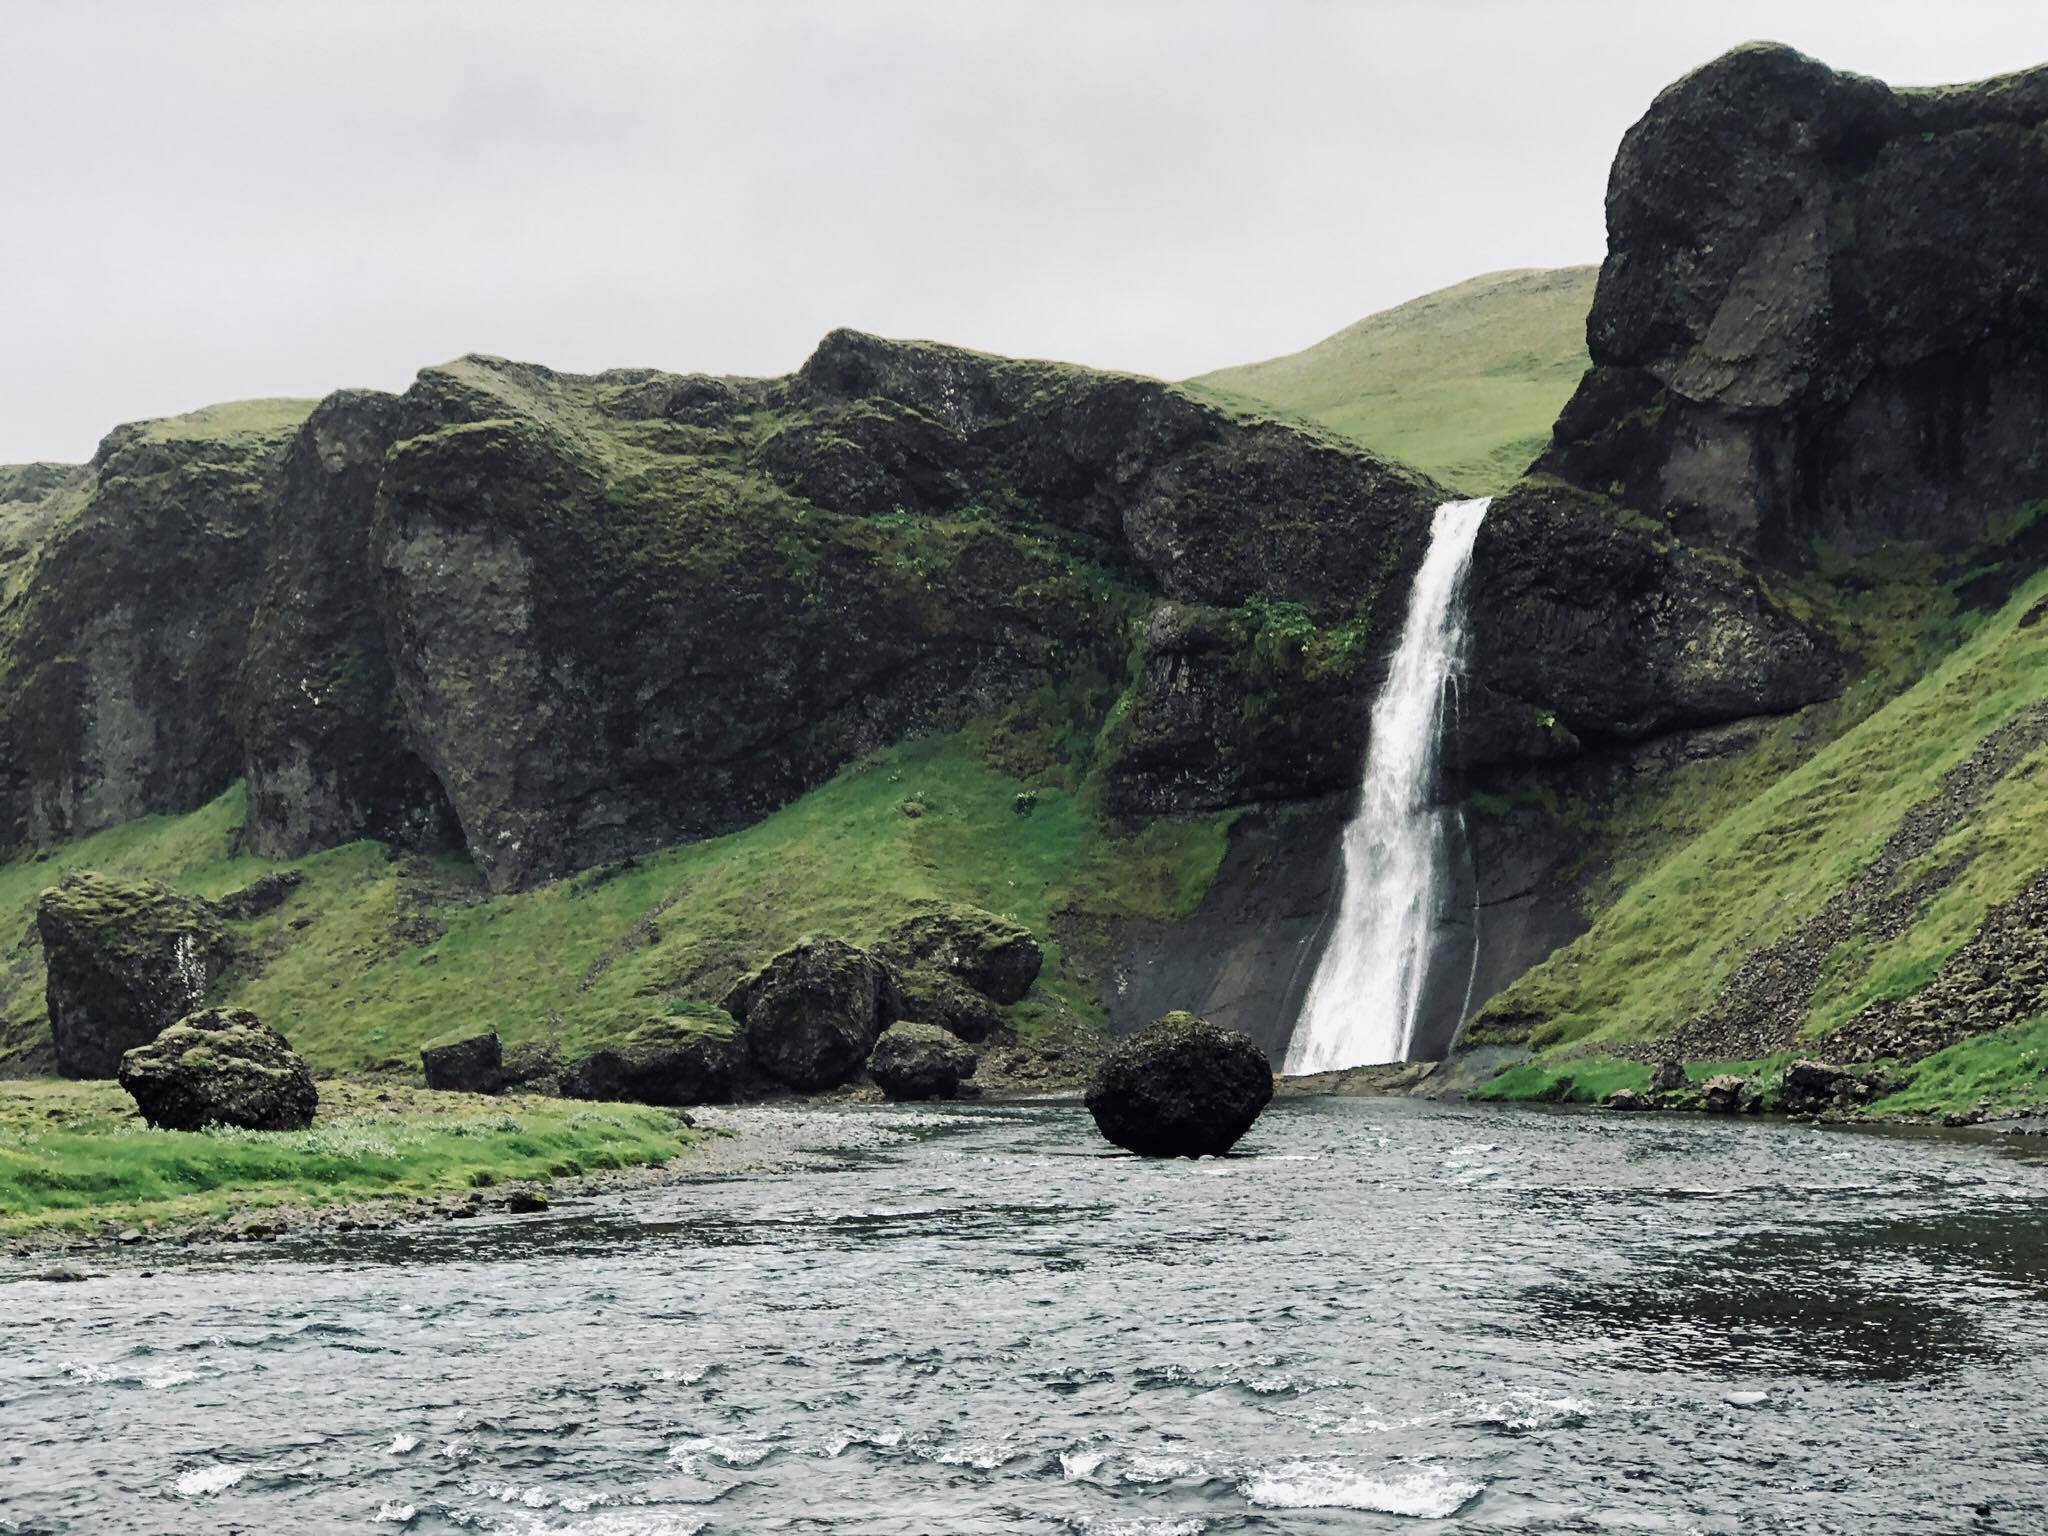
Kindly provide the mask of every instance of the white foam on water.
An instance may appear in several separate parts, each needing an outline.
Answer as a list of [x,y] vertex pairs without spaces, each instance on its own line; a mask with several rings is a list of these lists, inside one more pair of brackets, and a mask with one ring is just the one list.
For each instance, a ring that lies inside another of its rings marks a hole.
[[373,1523],[409,1524],[417,1515],[416,1506],[395,1501],[385,1501],[372,1518]]
[[1100,1517],[1085,1515],[1068,1520],[1068,1529],[1080,1536],[1199,1536],[1208,1529],[1207,1522],[1197,1517],[1161,1518],[1148,1517],[1128,1518]]
[[1073,1481],[1091,1479],[1108,1458],[1108,1452],[1091,1450],[1087,1451],[1065,1451],[1060,1453],[1059,1460],[1063,1481]]
[[956,1444],[940,1446],[930,1452],[930,1459],[942,1465],[965,1466],[980,1470],[993,1470],[1024,1454],[1012,1445],[992,1442],[964,1442]]
[[195,1370],[171,1370],[147,1374],[140,1378],[144,1386],[152,1390],[163,1390],[198,1380],[200,1373]]
[[1253,1472],[1240,1483],[1240,1493],[1255,1507],[1274,1509],[1350,1509],[1429,1519],[1449,1518],[1484,1491],[1484,1484],[1458,1479],[1438,1467],[1424,1466],[1372,1473],[1338,1463],[1301,1461]]
[[776,1448],[772,1443],[758,1441],[745,1441],[721,1436],[703,1436],[680,1441],[669,1449],[669,1460],[685,1470],[698,1470],[707,1458],[733,1468],[751,1467],[766,1459]]
[[65,1374],[73,1379],[90,1384],[105,1384],[115,1379],[114,1373],[104,1367],[89,1363],[77,1362],[64,1362],[63,1369]]
[[245,1475],[244,1469],[218,1464],[188,1471],[180,1475],[173,1484],[173,1490],[178,1496],[186,1498],[200,1498],[215,1495],[238,1484]]
[[520,1536],[697,1536],[708,1529],[709,1522],[701,1517],[674,1511],[638,1508],[629,1510],[609,1510],[565,1524],[551,1524],[537,1517],[528,1517],[518,1526],[508,1528]]
[[1740,1390],[1723,1393],[1723,1400],[1731,1406],[1744,1407],[1754,1407],[1769,1401],[1770,1395],[1768,1391],[1756,1390]]
[[1128,1457],[1121,1475],[1123,1482],[1139,1485],[1152,1485],[1188,1478],[1206,1476],[1206,1469],[1197,1463],[1181,1458],[1140,1453],[1133,1453]]
[[403,1433],[394,1434],[391,1444],[385,1448],[385,1455],[405,1455],[416,1449],[420,1442],[417,1436]]

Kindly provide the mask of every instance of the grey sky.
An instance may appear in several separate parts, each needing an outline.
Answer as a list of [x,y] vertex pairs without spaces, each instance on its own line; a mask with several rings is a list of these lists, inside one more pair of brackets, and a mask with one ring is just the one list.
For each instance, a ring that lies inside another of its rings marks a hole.
[[1775,36],[1837,64],[1908,84],[1972,78],[2048,59],[2048,7],[2035,0],[1802,0],[1686,6],[1651,0],[1246,0],[663,4],[320,0],[131,4],[0,0],[0,461],[83,457],[113,423],[237,397],[404,384],[418,366],[477,349],[578,369],[631,364],[720,372],[786,372],[834,324],[1176,376],[1297,348],[1375,309],[1490,268],[1597,260],[1605,173],[1618,136],[1668,80],[1746,37]]

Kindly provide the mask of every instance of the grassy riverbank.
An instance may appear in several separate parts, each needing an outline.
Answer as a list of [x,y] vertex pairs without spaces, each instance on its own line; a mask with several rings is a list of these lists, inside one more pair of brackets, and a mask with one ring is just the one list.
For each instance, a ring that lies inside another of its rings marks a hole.
[[44,1228],[203,1221],[233,1210],[332,1205],[372,1199],[447,1195],[488,1184],[548,1179],[665,1162],[687,1150],[698,1137],[670,1112],[646,1107],[522,1098],[500,1099],[340,1082],[325,1082],[315,1125],[303,1132],[255,1133],[218,1129],[195,1133],[150,1130],[136,1115],[128,1095],[112,1082],[0,1081],[0,1236]]

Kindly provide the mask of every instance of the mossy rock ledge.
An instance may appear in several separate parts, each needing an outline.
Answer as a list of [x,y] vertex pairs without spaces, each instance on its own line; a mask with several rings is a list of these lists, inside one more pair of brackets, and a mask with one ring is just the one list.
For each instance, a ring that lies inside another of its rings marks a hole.
[[1157,1157],[1223,1155],[1249,1130],[1273,1095],[1273,1077],[1265,1056],[1248,1036],[1218,1027],[1190,1012],[1169,1013],[1112,1048],[1087,1087],[1086,1103],[1102,1135],[1116,1145],[1141,1155]]
[[311,1124],[319,1097],[308,1067],[280,1034],[245,1009],[204,1009],[179,1020],[150,1043],[127,1052],[119,1066],[120,1085],[133,1096],[144,1119],[157,1129],[197,1131],[213,1124],[262,1131],[300,1130]]
[[37,910],[37,928],[46,960],[48,1010],[59,1071],[70,1078],[114,1077],[125,1052],[149,1043],[176,1021],[203,1006],[208,991],[227,965],[231,946],[218,913],[209,903],[179,894],[154,881],[124,881],[80,871],[44,893]]
[[1008,1006],[1024,999],[1042,967],[1042,948],[1030,931],[1013,921],[972,906],[955,906],[915,915],[892,928],[876,946],[878,955],[902,972],[921,966],[952,976],[994,1002]]

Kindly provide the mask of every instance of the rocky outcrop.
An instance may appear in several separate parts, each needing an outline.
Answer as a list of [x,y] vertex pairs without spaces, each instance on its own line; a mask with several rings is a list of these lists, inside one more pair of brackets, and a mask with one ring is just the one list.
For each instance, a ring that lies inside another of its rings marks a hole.
[[190,418],[120,427],[105,437],[92,461],[41,489],[20,542],[0,547],[0,845],[53,845],[148,813],[188,811],[216,795],[242,771],[235,718],[237,676],[250,616],[250,595],[263,559],[285,445],[305,412],[275,401],[223,407]]
[[1042,967],[1042,951],[1035,937],[1021,925],[976,907],[955,906],[913,916],[892,928],[876,946],[876,953],[898,970],[923,966],[951,976],[998,1004],[1015,1004],[1024,998]]
[[44,893],[37,911],[37,927],[45,956],[49,1015],[59,1071],[69,1077],[112,1077],[126,1052],[151,1041],[172,1023],[202,1007],[208,990],[226,967],[231,948],[218,914],[210,905],[148,881],[122,881],[80,872]]
[[1725,549],[1796,562],[1816,536],[1873,544],[1892,537],[1963,543],[1982,537],[1987,519],[2043,492],[2048,458],[2037,424],[2048,412],[2048,151],[2048,67],[1964,87],[1906,91],[1832,69],[1777,44],[1741,47],[1670,86],[1622,140],[1606,195],[1609,247],[1587,327],[1593,365],[1538,467],[1652,514],[1683,536]]
[[484,1094],[497,1093],[505,1083],[501,1042],[495,1030],[463,1031],[427,1044],[419,1051],[425,1084],[430,1090]]
[[890,1100],[949,1099],[958,1096],[963,1082],[973,1075],[976,1065],[975,1053],[951,1032],[930,1024],[902,1020],[885,1029],[876,1044],[867,1065],[868,1074]]
[[746,1047],[753,1064],[771,1080],[797,1091],[817,1091],[850,1082],[866,1061],[882,1030],[899,1016],[900,1003],[889,967],[869,953],[831,937],[801,941],[734,985],[722,1002],[724,1010],[743,1025]]
[[1098,1067],[1087,1088],[1086,1103],[1101,1134],[1115,1145],[1145,1156],[1222,1156],[1248,1131],[1273,1094],[1272,1073],[1263,1053],[1248,1036],[1220,1029],[1191,1013],[1169,1013],[1116,1045]]
[[1883,1073],[1869,1070],[1860,1071],[1806,1058],[1788,1063],[1781,1076],[1778,1106],[1788,1115],[1820,1115],[1843,1112],[1865,1106],[1884,1092],[1888,1083]]
[[1724,1073],[1709,1077],[1701,1086],[1701,1104],[1707,1114],[1714,1115],[1753,1114],[1761,1110],[1762,1100],[1759,1091],[1749,1079],[1739,1074]]
[[213,1124],[262,1131],[299,1130],[312,1123],[319,1095],[306,1065],[280,1034],[245,1009],[204,1009],[178,1020],[150,1043],[127,1052],[120,1061],[119,1079],[148,1123],[159,1129],[196,1131]]
[[249,800],[247,835],[254,851],[285,859],[366,836],[413,848],[446,846],[457,832],[441,787],[412,749],[406,722],[395,702],[395,684],[369,551],[370,530],[385,460],[403,426],[403,404],[397,396],[345,389],[321,401],[285,453],[268,555],[256,592],[239,679],[240,725]]

